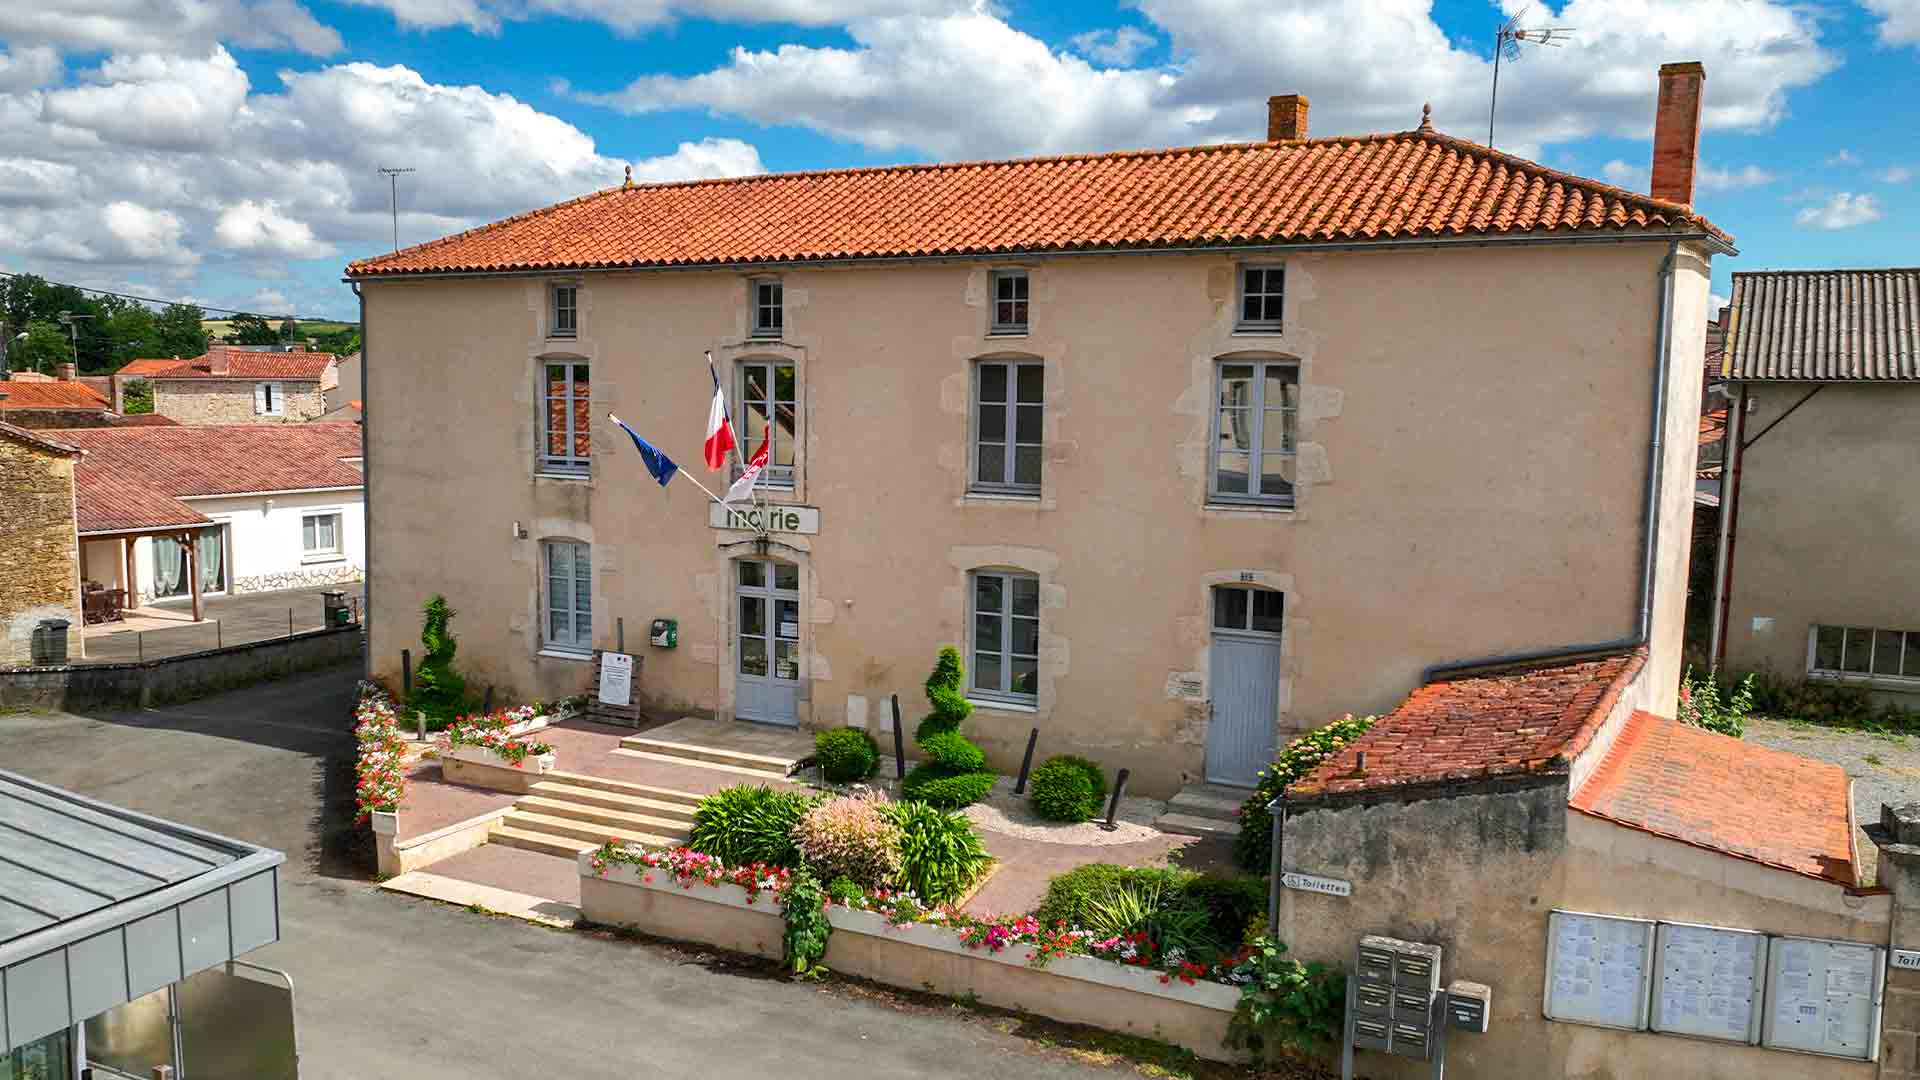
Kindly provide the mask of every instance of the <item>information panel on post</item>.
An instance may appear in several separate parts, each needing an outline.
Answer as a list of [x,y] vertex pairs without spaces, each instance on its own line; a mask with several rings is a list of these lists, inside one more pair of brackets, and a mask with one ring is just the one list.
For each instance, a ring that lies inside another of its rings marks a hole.
[[1750,1044],[1759,1041],[1768,939],[1760,932],[1688,924],[1660,923],[1657,935],[1657,954],[1650,1026],[1652,1030]]
[[1550,914],[1544,1013],[1551,1019],[1633,1030],[1646,1030],[1654,950],[1655,926],[1654,921],[1557,910]]
[[1884,949],[1867,944],[1780,936],[1772,942],[1768,966],[1768,993],[1763,1040],[1765,1046],[1871,1061],[1879,1036],[1880,1000],[1884,986]]

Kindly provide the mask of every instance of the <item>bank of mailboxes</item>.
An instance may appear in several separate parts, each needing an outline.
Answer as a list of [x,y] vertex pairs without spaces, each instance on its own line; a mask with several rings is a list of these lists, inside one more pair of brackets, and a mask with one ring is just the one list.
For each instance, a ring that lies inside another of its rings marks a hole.
[[1434,1007],[1438,994],[1442,950],[1438,946],[1375,935],[1363,936],[1357,948],[1352,1045],[1358,1049],[1369,1049],[1421,1060],[1431,1060],[1436,1039]]

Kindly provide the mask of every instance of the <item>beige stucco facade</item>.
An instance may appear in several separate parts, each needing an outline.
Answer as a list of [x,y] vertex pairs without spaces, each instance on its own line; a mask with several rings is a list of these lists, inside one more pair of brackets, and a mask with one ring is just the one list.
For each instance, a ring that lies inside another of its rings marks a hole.
[[[154,412],[184,424],[293,423],[316,419],[327,411],[326,398],[319,380],[282,380],[195,378],[150,379],[154,392]],[[282,398],[279,412],[270,414],[258,411],[255,386],[262,382],[272,382]]]
[[[1752,444],[1738,459],[1738,506],[1730,561],[1724,666],[1736,672],[1767,668],[1795,678],[1810,671],[1810,634],[1816,625],[1920,632],[1920,500],[1914,499],[1916,459],[1920,459],[1920,383],[1755,383],[1738,384],[1732,395],[1737,409],[1742,393],[1751,406],[1741,419],[1741,432]],[[1877,677],[1863,683],[1905,705],[1920,704],[1920,679]]]
[[[680,479],[661,491],[606,414],[613,411],[704,481],[699,448],[712,387],[700,355],[710,348],[725,378],[742,359],[771,358],[795,365],[800,422],[791,502],[819,510],[817,534],[772,533],[763,554],[798,564],[800,719],[804,725],[882,724],[887,694],[898,693],[909,725],[926,709],[919,688],[941,644],[967,642],[967,572],[1010,567],[1040,580],[1039,692],[1030,710],[978,704],[968,729],[1002,768],[1016,766],[1029,727],[1041,728],[1041,754],[1075,751],[1133,771],[1136,790],[1163,793],[1200,773],[1210,711],[1210,585],[1242,582],[1285,594],[1276,732],[1393,706],[1436,661],[1621,638],[1634,630],[1663,242],[1287,253],[1284,333],[1235,332],[1235,258],[1177,254],[1032,259],[1030,332],[989,336],[987,261],[787,269],[783,340],[750,339],[743,273],[642,272],[579,275],[577,339],[547,339],[545,279],[515,276],[364,283],[370,397],[383,403],[369,424],[371,667],[397,677],[402,648],[417,648],[420,605],[441,591],[459,612],[460,663],[472,678],[531,697],[584,690],[589,664],[542,653],[541,542],[555,538],[591,543],[593,644],[609,649],[624,618],[628,650],[646,654],[641,691],[658,706],[733,715],[736,668],[732,558],[762,551],[754,533],[710,528],[706,497]],[[1241,355],[1297,360],[1301,388],[1294,510],[1210,507],[1206,468],[1215,363]],[[975,362],[988,356],[1033,359],[1045,365],[1044,470],[1037,499],[969,494],[970,385]],[[1684,590],[1699,378],[1680,363],[1669,382],[1663,513],[1648,708],[1671,713]],[[585,480],[536,475],[540,365],[553,357],[591,364],[592,464]],[[1674,282],[1673,355],[1699,355],[1706,323],[1707,258],[1682,245]],[[679,648],[649,649],[644,634],[652,618],[679,619]]]

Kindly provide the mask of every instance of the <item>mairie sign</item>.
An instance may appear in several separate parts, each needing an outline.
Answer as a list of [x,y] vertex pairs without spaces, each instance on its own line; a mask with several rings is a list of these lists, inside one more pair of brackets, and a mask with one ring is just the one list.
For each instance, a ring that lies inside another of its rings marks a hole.
[[816,507],[776,504],[758,506],[747,504],[724,506],[718,503],[710,503],[710,526],[714,528],[733,529],[756,532],[814,535],[819,533],[819,511]]

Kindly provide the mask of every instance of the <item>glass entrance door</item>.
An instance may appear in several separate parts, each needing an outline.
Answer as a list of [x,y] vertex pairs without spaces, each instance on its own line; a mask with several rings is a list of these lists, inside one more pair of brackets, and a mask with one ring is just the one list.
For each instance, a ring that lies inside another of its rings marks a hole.
[[769,560],[744,559],[736,561],[736,675],[735,714],[740,719],[791,726],[798,725],[799,602],[797,565]]

